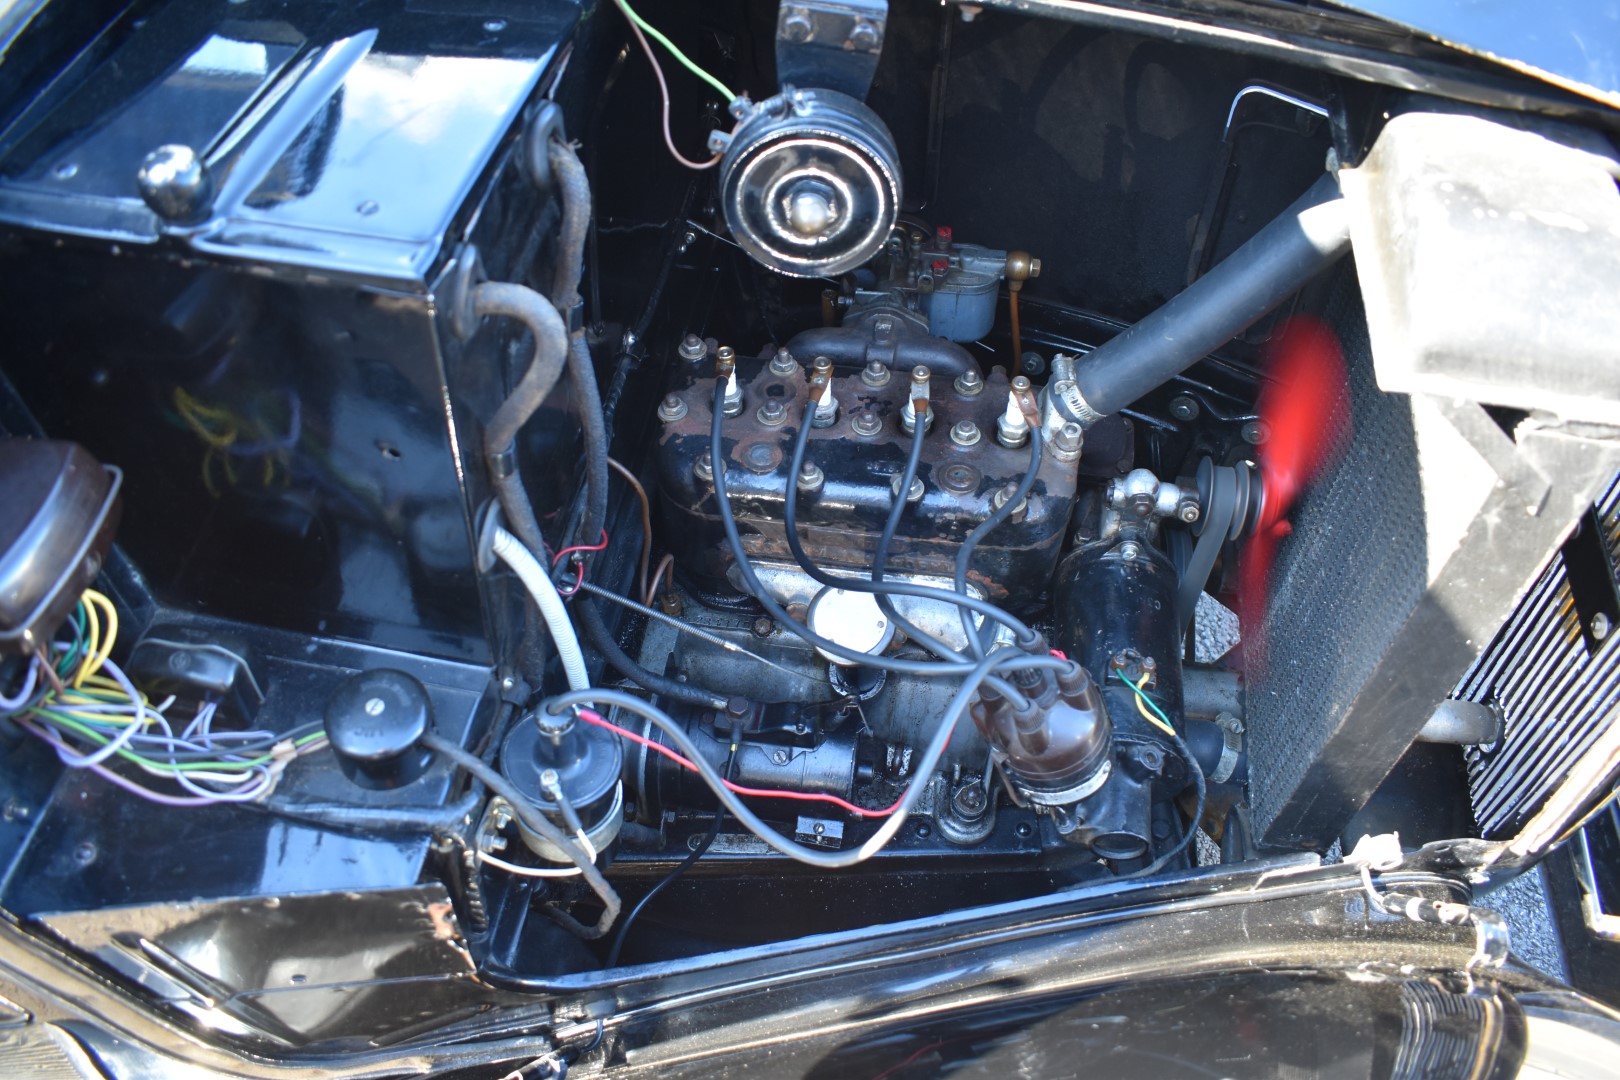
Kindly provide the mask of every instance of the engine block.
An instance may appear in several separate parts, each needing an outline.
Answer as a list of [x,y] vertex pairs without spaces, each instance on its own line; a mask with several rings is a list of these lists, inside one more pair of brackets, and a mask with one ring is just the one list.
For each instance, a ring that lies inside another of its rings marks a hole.
[[[859,372],[834,376],[830,387],[838,409],[833,422],[812,430],[796,494],[799,532],[806,553],[823,569],[863,570],[871,565],[913,438],[902,424],[912,373],[871,366]],[[1030,448],[999,443],[996,424],[1008,405],[1010,380],[999,367],[987,377],[930,378],[930,419],[909,510],[902,518],[887,558],[891,572],[950,578],[962,541],[1011,495],[1030,465]],[[792,450],[811,393],[805,365],[781,352],[775,357],[737,360],[741,410],[723,419],[726,479],[743,544],[751,559],[764,563],[792,563],[783,521]],[[732,561],[715,504],[709,445],[716,363],[708,352],[689,365],[685,385],[667,396],[660,411],[659,478],[667,535],[683,573],[702,588],[729,592],[738,584],[727,576]],[[1048,440],[1026,503],[976,547],[969,569],[969,583],[999,603],[1027,607],[1043,592],[1057,563],[1076,494],[1081,447]]]

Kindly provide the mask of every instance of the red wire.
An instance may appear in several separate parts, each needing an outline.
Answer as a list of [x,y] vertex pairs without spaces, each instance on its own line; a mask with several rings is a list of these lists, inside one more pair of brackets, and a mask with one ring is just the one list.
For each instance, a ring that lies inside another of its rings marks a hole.
[[[862,808],[833,795],[747,787],[724,780],[726,788],[736,794],[745,796],[831,803],[850,813],[867,818],[882,818],[895,814],[903,798],[886,809],[876,810]],[[663,755],[689,771],[699,771],[695,764],[675,751],[655,741],[616,725],[591,710],[581,708],[577,714],[587,722],[616,734]]]
[[565,556],[579,552],[595,552],[603,550],[608,546],[609,540],[608,533],[603,529],[601,542],[595,545],[578,545],[565,548],[556,553],[553,559],[554,568]]

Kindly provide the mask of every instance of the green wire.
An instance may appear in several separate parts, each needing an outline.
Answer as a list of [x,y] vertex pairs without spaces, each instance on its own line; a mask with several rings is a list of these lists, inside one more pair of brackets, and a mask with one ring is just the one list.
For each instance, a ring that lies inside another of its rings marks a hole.
[[1150,698],[1146,693],[1127,678],[1120,680],[1126,685],[1169,727],[1174,727],[1166,714],[1157,703]]
[[[274,759],[270,754],[242,761],[220,762],[201,761],[179,763],[158,761],[121,747],[115,754],[133,763],[166,772],[219,771],[245,771],[254,766],[269,763]],[[69,717],[44,708],[35,708],[32,713],[77,733],[103,746],[113,740],[103,732]],[[294,746],[299,748],[325,736],[325,732],[315,732],[294,741]]]
[[84,601],[80,600],[70,614],[70,620],[75,630],[75,639],[72,645],[62,659],[58,661],[56,670],[59,676],[67,675],[78,661],[85,643],[85,627],[82,613]]
[[719,92],[728,104],[738,97],[727,86],[692,61],[661,32],[641,18],[630,6],[627,0],[616,0],[618,5],[628,19],[635,23],[642,31],[669,51],[675,59],[689,71],[703,80]]

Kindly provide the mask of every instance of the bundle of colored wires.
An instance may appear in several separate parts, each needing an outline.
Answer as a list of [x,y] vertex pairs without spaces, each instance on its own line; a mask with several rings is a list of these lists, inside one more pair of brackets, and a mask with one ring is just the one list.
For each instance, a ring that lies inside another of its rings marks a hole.
[[[316,723],[278,734],[265,730],[217,730],[218,703],[205,701],[184,723],[171,715],[175,698],[153,704],[110,658],[119,631],[116,607],[103,594],[89,589],[69,618],[73,640],[55,642],[30,661],[15,695],[0,694],[0,714],[51,746],[66,767],[87,770],[142,799],[168,806],[196,806],[259,800],[273,791],[289,761],[325,746],[325,736]],[[179,790],[157,790],[109,767],[114,758]]]

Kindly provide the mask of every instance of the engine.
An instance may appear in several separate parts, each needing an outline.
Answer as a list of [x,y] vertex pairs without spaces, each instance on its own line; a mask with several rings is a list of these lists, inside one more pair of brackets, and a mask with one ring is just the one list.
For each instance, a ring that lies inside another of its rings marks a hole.
[[[438,935],[393,953],[450,982],[444,1015],[477,1015],[491,986],[530,989],[649,961],[687,958],[1091,887],[1198,879],[1281,852],[1302,861],[1368,833],[1476,840],[1470,776],[1497,832],[1547,806],[1589,810],[1599,777],[1550,721],[1502,725],[1499,702],[1538,698],[1492,657],[1556,640],[1598,666],[1619,605],[1604,544],[1570,556],[1606,586],[1545,610],[1577,613],[1567,635],[1522,590],[1616,471],[1600,360],[1580,351],[1608,332],[1552,305],[1456,303],[1499,272],[1473,227],[1524,229],[1522,293],[1561,266],[1569,236],[1620,236],[1613,164],[1573,123],[1544,134],[1136,27],[1052,33],[1088,5],[814,2],[586,6],[537,0],[499,16],[384,1],[343,11],[251,0],[216,9],[178,0],[100,27],[103,4],[26,28],[38,48],[0,50],[0,909],[40,921],[135,984],[196,1001],[246,998],[201,955],[213,931],[146,948],[182,900],[209,923],[256,932],[284,897],[357,905],[349,925]],[[1529,163],[1539,180],[1501,190],[1452,179]],[[1608,248],[1575,261],[1593,282],[1620,279]],[[1544,379],[1517,378],[1526,357],[1567,356]],[[290,902],[289,937],[323,922]],[[1592,789],[1558,801],[1564,771]]]

